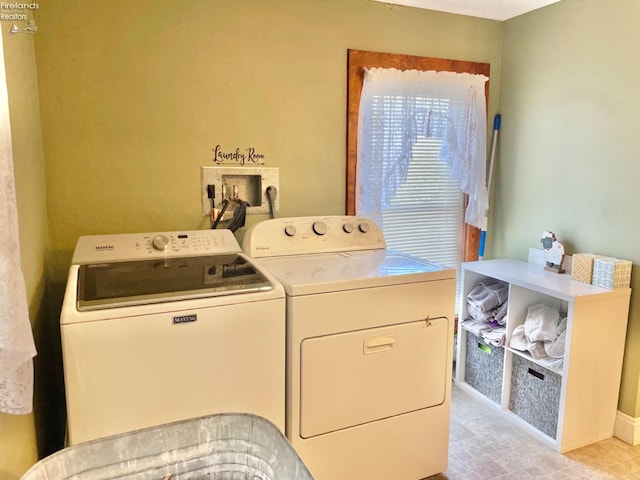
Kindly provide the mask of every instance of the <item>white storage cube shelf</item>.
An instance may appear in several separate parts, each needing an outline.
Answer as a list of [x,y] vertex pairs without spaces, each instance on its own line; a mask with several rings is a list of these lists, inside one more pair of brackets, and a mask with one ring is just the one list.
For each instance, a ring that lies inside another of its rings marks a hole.
[[[462,327],[458,329],[458,348],[455,377],[459,386],[500,409],[562,453],[612,437],[617,408],[631,289],[625,288],[610,290],[573,280],[570,275],[545,271],[543,266],[516,260],[487,260],[463,263],[461,267],[462,294],[458,311],[460,325],[467,317],[466,295],[481,281],[497,280],[507,283],[509,287],[508,309],[506,319],[506,341],[504,347],[484,347],[481,339]],[[561,369],[552,369],[533,359],[529,353],[513,349],[508,346],[513,330],[525,322],[529,306],[545,302],[556,307],[567,316],[567,326],[564,361]]]

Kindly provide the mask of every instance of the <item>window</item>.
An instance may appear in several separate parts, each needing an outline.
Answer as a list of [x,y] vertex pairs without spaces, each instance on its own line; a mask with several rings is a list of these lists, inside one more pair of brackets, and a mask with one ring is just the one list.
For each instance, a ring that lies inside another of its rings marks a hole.
[[[390,247],[416,256],[456,266],[460,261],[477,260],[480,230],[463,222],[463,212],[468,199],[461,193],[459,184],[449,176],[448,167],[439,157],[440,140],[424,136],[418,136],[412,147],[413,159],[408,168],[406,180],[399,186],[383,211],[383,231]],[[481,74],[488,77],[489,65],[485,64],[381,53],[350,50],[348,65],[348,138],[347,183],[347,214],[356,214],[356,171],[358,140],[358,123],[360,102],[365,68],[395,68],[401,70],[413,70]],[[485,85],[485,98],[488,92],[488,81]],[[379,108],[385,108],[383,99]],[[424,97],[423,102],[432,101]]]

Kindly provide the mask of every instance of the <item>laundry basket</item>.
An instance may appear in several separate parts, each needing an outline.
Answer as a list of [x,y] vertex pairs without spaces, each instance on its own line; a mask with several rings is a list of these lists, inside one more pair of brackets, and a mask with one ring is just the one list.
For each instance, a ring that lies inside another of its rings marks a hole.
[[182,480],[193,479],[232,480],[313,480],[308,470],[282,433],[270,422],[259,416],[248,414],[217,414],[148,428],[75,445],[55,453],[41,460],[25,473],[21,480],[106,480],[110,479],[127,480]]

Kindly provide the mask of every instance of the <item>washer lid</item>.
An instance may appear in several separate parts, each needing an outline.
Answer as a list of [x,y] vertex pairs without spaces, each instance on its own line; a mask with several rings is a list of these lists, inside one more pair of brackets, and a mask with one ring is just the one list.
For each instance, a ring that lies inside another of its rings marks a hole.
[[377,250],[297,255],[264,258],[256,260],[278,279],[283,286],[287,295],[293,296],[390,285],[455,278],[455,270],[435,263],[428,262],[390,250]]
[[79,311],[113,308],[113,307],[137,305],[251,292],[271,290],[273,285],[247,258],[240,254],[170,258],[120,262],[87,264],[79,266],[77,295],[77,306]]

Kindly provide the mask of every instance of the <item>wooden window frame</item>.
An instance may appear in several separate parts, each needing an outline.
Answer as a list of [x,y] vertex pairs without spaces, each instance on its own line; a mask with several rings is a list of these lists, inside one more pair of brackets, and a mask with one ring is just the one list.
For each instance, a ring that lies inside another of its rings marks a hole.
[[[459,73],[481,74],[489,77],[491,64],[406,55],[348,49],[348,75],[347,96],[348,100],[347,127],[346,211],[347,215],[355,215],[355,207],[356,171],[359,106],[364,76],[364,69],[377,67],[384,68],[395,68],[400,70],[449,71]],[[465,261],[473,261],[478,259],[478,250],[481,230],[465,223],[462,234],[463,251],[461,257]],[[485,97],[488,106],[489,80],[485,85]],[[464,197],[465,209],[468,199],[465,193]]]

